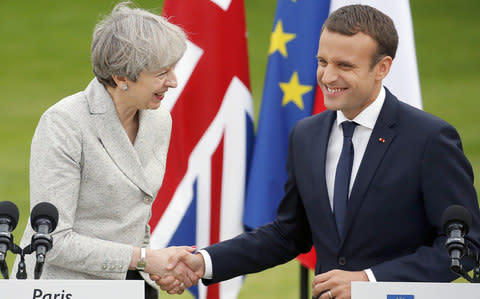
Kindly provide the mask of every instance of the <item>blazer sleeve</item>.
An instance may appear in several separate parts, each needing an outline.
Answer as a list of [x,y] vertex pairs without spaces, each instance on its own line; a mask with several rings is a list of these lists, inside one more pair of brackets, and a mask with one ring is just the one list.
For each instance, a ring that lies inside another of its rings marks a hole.
[[[479,208],[475,189],[473,185],[473,172],[470,164],[463,152],[459,135],[453,127],[445,123],[430,135],[425,147],[420,170],[424,209],[432,231],[432,243],[419,248],[414,252],[380,264],[372,267],[372,271],[378,281],[451,281],[458,277],[449,270],[450,260],[445,245],[446,237],[441,226],[441,217],[446,208],[455,204],[465,206],[472,214],[473,221],[470,231],[466,237],[466,243],[475,251],[479,251],[480,229],[480,219]],[[463,258],[464,268],[471,269],[473,264],[471,259]]]
[[[41,117],[33,138],[31,148],[30,175],[30,191],[32,207],[40,202],[47,201],[55,205],[59,212],[59,220],[56,230],[52,233],[54,245],[47,256],[47,263],[74,271],[85,273],[108,279],[124,279],[128,268],[133,250],[132,246],[99,239],[79,234],[73,229],[79,195],[83,156],[82,149],[82,135],[79,120],[73,119],[70,112],[51,108]],[[113,265],[124,265],[119,267],[105,269],[104,261],[109,261]]]

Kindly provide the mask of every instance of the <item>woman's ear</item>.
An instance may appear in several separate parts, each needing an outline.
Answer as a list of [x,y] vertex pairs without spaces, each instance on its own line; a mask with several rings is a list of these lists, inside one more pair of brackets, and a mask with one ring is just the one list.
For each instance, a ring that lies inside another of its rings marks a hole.
[[122,76],[112,75],[112,78],[115,82],[117,86],[121,87],[123,86],[127,86],[127,78],[124,76]]

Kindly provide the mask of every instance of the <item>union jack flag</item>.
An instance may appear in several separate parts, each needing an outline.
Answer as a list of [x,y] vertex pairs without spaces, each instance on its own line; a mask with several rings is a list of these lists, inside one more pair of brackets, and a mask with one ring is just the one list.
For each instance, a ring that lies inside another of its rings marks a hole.
[[[242,221],[249,156],[253,142],[253,106],[250,90],[244,5],[243,0],[216,0],[204,1],[182,0],[166,0],[163,13],[169,20],[183,28],[189,37],[186,53],[177,66],[178,87],[168,92],[162,104],[170,110],[173,121],[172,134],[163,184],[156,198],[150,223],[152,230],[151,244],[154,249],[175,245],[195,245],[200,248],[235,236],[244,231]],[[198,299],[236,298],[242,284],[242,277],[207,287],[200,285],[189,289]]]

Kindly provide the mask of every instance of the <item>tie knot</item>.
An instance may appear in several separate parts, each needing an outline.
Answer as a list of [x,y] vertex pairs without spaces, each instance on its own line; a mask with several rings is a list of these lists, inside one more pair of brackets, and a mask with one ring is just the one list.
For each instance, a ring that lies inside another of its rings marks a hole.
[[350,121],[345,121],[340,125],[342,125],[343,133],[344,137],[349,137],[350,139],[353,135],[354,130],[357,124],[356,122]]

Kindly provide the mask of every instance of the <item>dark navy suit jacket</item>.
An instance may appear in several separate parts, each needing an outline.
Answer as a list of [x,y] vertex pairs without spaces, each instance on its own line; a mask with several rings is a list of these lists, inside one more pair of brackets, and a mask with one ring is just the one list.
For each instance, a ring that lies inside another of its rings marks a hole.
[[478,250],[480,241],[480,216],[476,193],[473,184],[473,172],[470,164],[463,152],[459,135],[454,128],[443,120],[401,102],[387,90],[385,101],[372,133],[351,191],[347,209],[344,238],[339,238],[328,197],[325,175],[326,154],[331,127],[336,117],[336,111],[328,111],[299,121],[290,134],[287,168],[288,177],[285,187],[285,195],[279,207],[276,219],[271,223],[227,241],[216,244],[206,248],[212,259],[213,269],[213,280],[203,280],[207,284],[225,280],[239,275],[256,272],[288,261],[315,246],[317,254],[316,275],[333,269],[354,270],[372,269],[377,281],[426,281],[447,282],[457,277],[449,271],[450,259],[445,247],[446,236],[442,233],[441,218],[446,208],[454,204],[464,205],[473,215],[473,223],[467,238],[474,250]]

